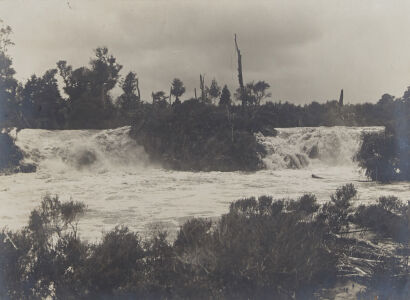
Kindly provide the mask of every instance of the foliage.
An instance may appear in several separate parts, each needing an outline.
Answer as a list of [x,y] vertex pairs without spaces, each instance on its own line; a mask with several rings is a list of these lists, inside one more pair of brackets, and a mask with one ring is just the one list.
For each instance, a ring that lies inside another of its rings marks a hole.
[[[174,242],[170,242],[165,232],[156,232],[144,240],[125,227],[117,227],[103,236],[102,240],[95,244],[84,243],[78,238],[76,223],[84,211],[85,205],[74,202],[61,203],[57,197],[45,196],[40,207],[31,213],[28,226],[16,233],[5,229],[0,233],[0,298],[27,299],[52,297],[56,299],[213,299],[314,299],[324,291],[333,289],[343,271],[339,269],[340,262],[353,252],[358,252],[364,258],[374,254],[360,253],[360,243],[356,240],[342,238],[335,233],[330,223],[323,222],[324,206],[318,204],[314,195],[307,194],[296,200],[284,199],[275,200],[268,196],[241,199],[232,203],[228,212],[215,222],[204,219],[190,219],[182,225]],[[407,274],[398,255],[379,257],[368,278],[363,277],[361,283],[367,285],[360,297],[395,295],[397,299],[405,299]],[[378,214],[374,220],[381,216],[381,223],[408,214],[409,208],[394,197],[384,197],[377,204],[366,207],[359,207],[350,218],[358,228],[374,230],[375,234],[386,234],[393,237],[398,236],[403,224],[392,226],[388,230],[368,219],[375,207],[385,214]],[[346,209],[350,200],[357,192],[351,184],[338,189],[329,202],[340,209]],[[342,226],[345,220],[339,220]]]
[[0,127],[6,127],[10,126],[18,121],[17,112],[16,93],[18,84],[16,79],[14,78],[15,72],[12,66],[12,60],[7,53],[8,47],[13,44],[9,36],[11,35],[12,31],[11,26],[3,26],[3,21],[0,19],[0,90]]
[[357,192],[353,184],[348,184],[337,189],[335,193],[331,197],[331,201],[323,205],[321,213],[319,215],[319,219],[334,233],[340,233],[343,228],[343,230],[348,229],[349,225],[349,217],[353,210],[351,200],[356,196]]
[[214,79],[213,79],[210,86],[207,90],[207,94],[211,97],[211,101],[214,102],[213,100],[217,99],[220,95],[221,93],[221,89],[218,84],[216,80]]
[[29,219],[29,225],[19,232],[12,232],[5,230],[0,234],[1,238],[0,251],[2,259],[0,269],[0,278],[6,279],[1,283],[4,287],[2,298],[23,299],[44,298],[53,294],[59,298],[69,289],[71,293],[75,291],[77,271],[86,257],[87,246],[79,240],[77,233],[77,225],[78,219],[84,212],[85,204],[74,202],[61,203],[58,198],[46,195],[43,200],[39,209],[33,210]]
[[238,88],[236,94],[235,94],[237,99],[241,101],[243,105],[248,106],[258,106],[260,105],[262,100],[271,97],[271,93],[268,93],[267,90],[269,89],[270,85],[264,81],[258,81],[257,83],[253,82],[247,83],[244,89]]
[[355,158],[358,162],[360,167],[364,169],[367,176],[373,180],[384,182],[399,180],[410,180],[410,127],[407,126],[406,130],[402,129],[393,129],[387,128],[385,133],[369,133],[364,135],[362,145]]
[[171,94],[176,97],[176,102],[180,102],[179,97],[181,97],[185,92],[185,88],[183,83],[179,78],[175,78],[172,82],[171,87]]
[[64,126],[65,116],[65,104],[59,92],[57,79],[54,76],[58,73],[57,69],[52,69],[45,72],[45,73],[41,78],[33,74],[31,77],[20,90],[19,92],[21,99],[21,117],[26,126],[34,128],[57,129]]
[[239,116],[234,120],[233,130],[225,109],[213,106],[191,99],[173,107],[167,106],[146,106],[140,117],[132,127],[131,135],[142,145],[154,161],[160,161],[163,165],[174,169],[193,170],[218,170],[222,171],[239,170],[256,170],[262,167],[261,157],[264,153],[264,149],[256,142],[250,123]]
[[380,197],[377,204],[366,206],[362,205],[358,207],[351,221],[356,224],[370,229],[386,237],[390,237],[399,242],[404,243],[408,243],[410,238],[410,217],[409,204],[405,205],[398,199],[395,197]]
[[[135,114],[138,107],[141,103],[139,88],[138,83],[138,79],[135,73],[129,72],[121,83],[121,87],[124,92],[118,97],[117,102],[118,107],[119,105],[120,115],[129,123]],[[136,91],[139,91],[137,96]]]
[[0,172],[5,172],[3,171],[11,170],[19,166],[21,161],[23,158],[23,154],[20,149],[16,146],[12,137],[6,132],[0,132]]
[[231,95],[231,94],[227,86],[228,85],[224,85],[223,89],[222,90],[219,102],[219,106],[224,106],[228,107],[232,104]]
[[70,128],[104,128],[116,117],[115,108],[110,96],[109,92],[115,87],[119,80],[119,73],[122,68],[122,66],[116,62],[116,58],[108,53],[108,49],[104,47],[95,49],[95,58],[91,59],[90,64],[90,68],[82,67],[74,70],[66,61],[58,61],[57,66],[60,74],[64,81],[64,85],[63,89],[68,96],[67,104],[69,111],[67,125]]

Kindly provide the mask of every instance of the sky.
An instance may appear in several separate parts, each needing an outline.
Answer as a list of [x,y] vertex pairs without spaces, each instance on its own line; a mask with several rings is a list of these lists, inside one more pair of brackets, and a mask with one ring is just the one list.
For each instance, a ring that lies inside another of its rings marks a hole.
[[13,29],[12,38],[15,44],[9,51],[19,80],[25,81],[34,73],[41,76],[49,68],[55,68],[56,62],[63,59],[74,67],[87,66],[95,48],[105,45],[123,66],[122,75],[130,71],[136,72],[139,78],[142,98],[149,101],[152,91],[169,91],[170,82],[176,77],[180,78],[186,86],[186,98],[194,96],[194,88],[199,89],[199,74],[205,74],[205,80],[208,85],[214,77],[220,85],[227,84],[232,91],[238,86],[236,65],[237,61],[233,38],[236,32],[243,59],[244,82],[263,80],[271,85],[272,101],[287,101],[295,103],[321,102],[339,98],[340,89],[344,89],[345,103],[376,102],[385,92],[400,97],[410,83],[410,0],[277,0],[263,1],[221,0],[215,1],[145,0],[0,0],[0,18]]

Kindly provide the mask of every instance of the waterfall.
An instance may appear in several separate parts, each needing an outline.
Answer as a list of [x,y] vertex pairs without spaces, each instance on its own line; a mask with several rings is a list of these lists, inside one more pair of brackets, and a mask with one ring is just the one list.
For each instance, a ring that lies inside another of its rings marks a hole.
[[255,135],[257,139],[265,148],[267,153],[263,160],[267,168],[272,170],[283,169],[301,169],[313,164],[316,165],[327,165],[329,166],[354,164],[353,158],[359,149],[361,142],[361,135],[365,132],[377,132],[385,129],[382,127],[300,127],[296,128],[279,128],[277,136],[273,137],[266,137],[259,133]]
[[34,163],[41,168],[52,169],[62,169],[66,168],[79,170],[90,169],[97,171],[129,166],[134,167],[144,165],[148,163],[148,157],[143,148],[136,143],[136,141],[129,137],[129,133],[130,127],[120,127],[122,128],[103,130],[56,130],[24,129],[18,133],[16,143],[25,154],[25,158],[26,162]]

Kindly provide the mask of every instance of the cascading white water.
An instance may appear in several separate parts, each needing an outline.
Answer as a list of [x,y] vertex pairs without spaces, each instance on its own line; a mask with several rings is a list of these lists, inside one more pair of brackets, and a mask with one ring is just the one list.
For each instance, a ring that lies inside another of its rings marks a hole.
[[[153,224],[161,223],[172,232],[189,217],[216,217],[228,211],[230,202],[244,197],[270,195],[277,198],[290,197],[296,198],[305,193],[314,193],[320,201],[327,201],[336,188],[347,183],[354,183],[358,189],[360,202],[375,201],[380,195],[394,195],[407,200],[410,196],[410,183],[403,182],[385,185],[369,182],[358,171],[357,165],[352,162],[351,158],[359,146],[361,132],[378,131],[383,128],[350,128],[344,127],[322,128],[297,128],[279,129],[278,137],[264,137],[258,133],[257,138],[265,147],[268,153],[264,160],[268,169],[252,173],[230,172],[185,172],[166,170],[148,163],[147,154],[129,136],[129,127],[108,130],[84,130],[56,131],[25,129],[17,133],[17,144],[27,155],[26,161],[35,163],[38,167],[36,173],[21,173],[0,177],[0,229],[5,225],[12,229],[19,229],[26,224],[31,211],[39,205],[42,198],[46,193],[59,196],[62,201],[72,200],[84,202],[89,207],[79,226],[82,238],[97,239],[101,237],[101,232],[122,224],[142,233],[148,232]],[[322,179],[312,178],[312,174],[319,175]]]
[[148,161],[148,156],[143,149],[134,140],[129,137],[129,133],[130,127],[121,127],[121,128],[105,130],[71,130],[57,131],[26,129],[18,133],[16,143],[25,154],[25,158],[26,162],[35,163],[40,169],[46,169],[50,172],[70,169],[100,171],[106,171],[111,168],[133,167],[144,166]]
[[360,146],[361,142],[361,135],[365,132],[378,132],[385,129],[382,127],[302,127],[300,128],[284,128],[278,129],[278,134],[274,137],[266,137],[261,134],[256,135],[258,142],[265,146],[267,153],[264,162],[267,168],[272,170],[285,169],[289,168],[294,169],[300,169],[313,164],[317,166],[322,165],[334,166],[337,165],[349,165],[353,164],[353,158]]
[[[17,135],[17,145],[24,151],[26,162],[35,163],[40,169],[47,169],[48,172],[59,171],[66,169],[101,171],[126,167],[146,166],[148,162],[148,156],[140,146],[129,135],[130,126],[115,129],[103,130],[70,130],[58,131],[27,129],[20,131]],[[359,148],[361,141],[362,132],[375,132],[383,130],[383,127],[302,127],[298,128],[280,128],[276,137],[266,137],[259,133],[255,137],[265,147],[267,154],[263,160],[268,170],[291,169],[300,169],[312,165],[349,165],[353,163],[352,158]]]

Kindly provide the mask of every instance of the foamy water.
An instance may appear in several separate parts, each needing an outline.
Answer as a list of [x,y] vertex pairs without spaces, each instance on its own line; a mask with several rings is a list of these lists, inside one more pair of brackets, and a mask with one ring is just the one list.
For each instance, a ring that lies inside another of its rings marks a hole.
[[[47,193],[59,195],[61,200],[83,201],[89,208],[80,223],[80,233],[83,238],[91,240],[101,237],[101,233],[121,224],[144,233],[157,226],[173,231],[189,217],[217,217],[228,211],[229,203],[237,199],[250,196],[269,195],[279,198],[300,196],[304,193],[315,193],[320,201],[327,201],[336,188],[347,183],[354,183],[359,191],[358,202],[373,202],[381,195],[395,195],[404,200],[410,199],[410,182],[385,185],[368,182],[351,160],[360,145],[360,134],[365,131],[378,131],[382,128],[349,128],[343,127],[321,128],[300,128],[280,129],[277,137],[256,136],[269,152],[264,161],[268,169],[253,173],[229,172],[185,172],[169,171],[149,163],[147,154],[128,137],[129,128],[125,127],[112,130],[89,130],[67,131],[23,130],[18,133],[17,145],[27,153],[26,160],[38,164],[37,173],[0,176],[0,227],[7,226],[12,229],[17,229],[27,224],[30,211],[39,205],[42,196]],[[313,179],[312,173],[324,179]]]

